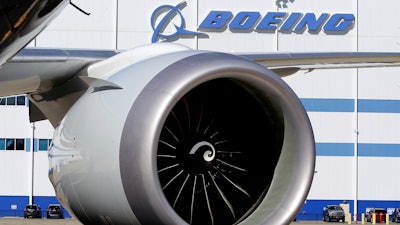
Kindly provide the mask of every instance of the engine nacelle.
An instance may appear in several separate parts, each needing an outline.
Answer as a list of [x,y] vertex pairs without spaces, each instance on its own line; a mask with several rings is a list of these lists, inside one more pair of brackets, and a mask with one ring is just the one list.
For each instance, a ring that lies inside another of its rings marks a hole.
[[[113,67],[114,63],[103,62],[104,74],[113,71],[108,80],[122,89],[92,88],[75,103],[56,130],[50,154],[50,177],[60,201],[85,224],[216,224],[287,224],[291,222],[306,199],[314,175],[315,153],[313,133],[307,114],[298,98],[279,76],[254,62],[234,55],[213,52],[189,50],[166,44],[159,44],[160,49],[167,50],[118,68]],[[150,49],[158,45],[150,45],[125,54],[130,55]]]

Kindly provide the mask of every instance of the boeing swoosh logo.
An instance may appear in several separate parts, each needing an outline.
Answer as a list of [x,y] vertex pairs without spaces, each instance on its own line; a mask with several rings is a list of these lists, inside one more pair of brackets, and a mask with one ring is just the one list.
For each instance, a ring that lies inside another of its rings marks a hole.
[[[170,41],[174,41],[178,39],[183,36],[196,36],[200,35],[207,36],[206,34],[199,32],[185,30],[185,26],[186,28],[185,20],[181,12],[182,9],[187,6],[187,2],[182,2],[175,6],[169,5],[163,5],[159,7],[152,13],[151,20],[151,25],[154,32],[152,38],[152,44],[160,40]],[[173,24],[176,31],[173,33],[168,34],[164,33],[167,27],[177,15],[180,17],[180,24],[178,25],[174,23]],[[157,24],[157,19],[162,15],[164,16]]]

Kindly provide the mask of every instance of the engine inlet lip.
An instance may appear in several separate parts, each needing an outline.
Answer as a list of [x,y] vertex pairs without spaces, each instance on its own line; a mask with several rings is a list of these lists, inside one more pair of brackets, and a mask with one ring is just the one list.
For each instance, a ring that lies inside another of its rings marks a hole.
[[[128,201],[133,211],[141,223],[158,224],[187,224],[174,211],[163,194],[158,178],[156,157],[157,153],[158,140],[163,124],[176,102],[193,88],[208,81],[221,78],[234,80],[242,85],[253,87],[261,99],[263,95],[275,100],[277,104],[281,104],[282,99],[291,98],[297,98],[294,93],[290,92],[288,86],[273,72],[251,61],[232,55],[221,53],[206,52],[187,57],[172,64],[157,74],[147,85],[139,95],[129,112],[123,132],[121,141],[120,158],[121,178]],[[296,178],[292,182],[299,182],[298,187],[302,190],[308,189],[311,184],[310,178],[300,182],[298,180],[308,176],[309,170],[305,174],[301,174],[300,178]],[[299,202],[297,205],[289,205],[290,210],[301,206]],[[302,200],[307,196],[296,196]],[[307,161],[303,164],[311,162]]]

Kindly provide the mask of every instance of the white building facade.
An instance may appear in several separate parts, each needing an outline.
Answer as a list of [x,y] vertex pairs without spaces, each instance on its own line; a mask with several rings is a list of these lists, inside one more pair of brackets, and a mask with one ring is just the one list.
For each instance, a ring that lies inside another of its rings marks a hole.
[[[169,0],[149,0],[143,1],[121,0],[73,0],[74,4],[89,12],[89,16],[70,6],[42,33],[28,47],[98,49],[113,49],[124,50],[153,42],[168,41],[182,44],[195,49],[229,52],[315,52],[360,51],[395,52],[400,51],[400,23],[396,17],[400,2],[396,0],[381,1],[377,0],[328,0],[312,1],[290,0],[200,0],[189,0],[185,2]],[[306,202],[297,219],[321,220],[322,207],[328,204],[338,204],[346,201],[350,206],[350,213],[357,214],[365,213],[368,208],[380,207],[389,210],[400,207],[400,180],[396,177],[400,170],[400,68],[376,68],[372,69],[351,69],[303,71],[284,79],[296,92],[307,110],[315,133],[317,157],[314,181]],[[44,207],[56,201],[52,187],[47,178],[48,167],[46,147],[52,137],[52,128],[48,121],[29,123],[29,104],[23,96],[14,96],[0,100],[0,176],[4,185],[0,185],[0,216],[20,212],[27,203],[36,203]]]

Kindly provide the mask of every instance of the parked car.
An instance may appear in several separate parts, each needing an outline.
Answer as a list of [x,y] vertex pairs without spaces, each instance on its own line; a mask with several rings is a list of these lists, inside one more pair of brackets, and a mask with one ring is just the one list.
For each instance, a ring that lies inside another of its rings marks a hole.
[[323,220],[328,222],[335,221],[344,222],[345,220],[345,213],[341,206],[337,205],[326,205],[328,206],[324,207],[323,214]]
[[29,204],[31,205],[26,205],[26,207],[24,209],[24,218],[40,218],[42,217],[42,213],[39,205],[35,204]]
[[60,204],[50,204],[47,209],[46,211],[47,213],[47,218],[57,218],[62,219],[64,218],[63,213],[63,212],[62,208]]
[[[386,217],[387,211],[385,209],[381,208],[375,208],[373,209],[372,209],[366,214],[365,219],[368,222],[372,222],[372,215],[375,214],[376,216],[376,222],[386,222]],[[382,218],[382,221],[379,219]]]
[[391,219],[392,222],[396,222],[399,223],[400,221],[400,208],[396,208],[393,213]]

